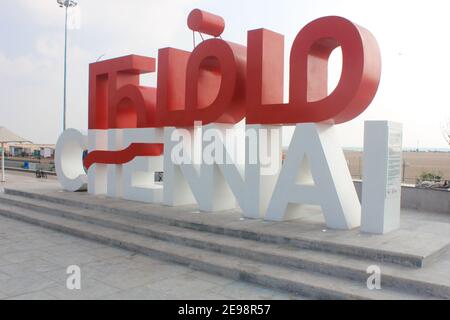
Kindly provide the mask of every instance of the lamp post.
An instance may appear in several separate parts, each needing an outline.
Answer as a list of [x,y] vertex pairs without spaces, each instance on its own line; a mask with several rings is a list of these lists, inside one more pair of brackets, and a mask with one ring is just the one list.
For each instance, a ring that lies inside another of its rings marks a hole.
[[60,8],[65,8],[65,37],[64,42],[65,40],[64,47],[64,88],[63,109],[63,131],[67,130],[66,129],[66,114],[67,82],[67,33],[68,25],[67,27],[68,17],[68,9],[72,7],[74,7],[78,4],[77,1],[73,0],[57,0],[57,2]]
[[6,182],[5,171],[5,160],[4,162],[5,154],[5,143],[2,142],[1,145],[1,165],[2,167],[1,171],[2,175],[1,182]]

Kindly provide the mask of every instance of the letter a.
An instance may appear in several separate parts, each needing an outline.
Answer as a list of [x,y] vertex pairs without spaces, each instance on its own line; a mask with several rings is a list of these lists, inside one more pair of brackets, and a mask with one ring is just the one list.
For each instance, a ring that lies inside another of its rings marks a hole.
[[332,125],[307,123],[297,125],[293,136],[285,162],[283,166],[268,208],[266,216],[267,220],[279,221],[299,218],[304,211],[304,205],[312,205],[321,206],[327,226],[334,229],[348,230],[360,226],[361,208],[342,149],[336,141],[336,133]]

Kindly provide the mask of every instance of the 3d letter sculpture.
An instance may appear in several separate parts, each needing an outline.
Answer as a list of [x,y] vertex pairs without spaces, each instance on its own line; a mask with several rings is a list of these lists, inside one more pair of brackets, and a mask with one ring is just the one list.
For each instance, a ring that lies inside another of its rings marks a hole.
[[[367,108],[376,94],[380,78],[381,60],[376,40],[369,31],[341,17],[323,17],[308,24],[298,34],[291,48],[288,103],[283,103],[284,74],[284,36],[266,29],[249,30],[247,47],[220,39],[226,24],[221,17],[196,9],[188,16],[188,27],[195,32],[202,32],[213,37],[198,44],[192,52],[171,48],[160,49],[158,55],[157,88],[140,86],[139,75],[156,71],[156,59],[133,55],[91,64],[89,94],[89,130],[87,139],[70,131],[63,134],[58,142],[57,155],[58,175],[64,190],[75,191],[87,187],[89,193],[174,206],[197,203],[201,211],[213,212],[239,207],[244,217],[286,221],[300,216],[304,207],[310,205],[321,206],[328,227],[339,229],[351,229],[360,226],[361,209],[342,150],[337,139],[334,125],[352,120]],[[328,94],[328,62],[331,52],[338,47],[343,51],[343,67],[340,80],[335,90]],[[284,164],[282,163],[281,132],[283,125],[296,125],[295,131]],[[84,161],[88,177],[81,171],[81,152],[87,148],[89,152]],[[164,171],[164,183],[155,183],[154,172]],[[237,143],[228,138],[230,132],[235,136]]]

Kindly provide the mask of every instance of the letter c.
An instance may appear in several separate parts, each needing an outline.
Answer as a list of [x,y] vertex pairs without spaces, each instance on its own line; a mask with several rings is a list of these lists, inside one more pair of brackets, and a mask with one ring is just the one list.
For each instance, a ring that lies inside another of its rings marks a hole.
[[58,140],[56,147],[55,158],[55,166],[58,180],[64,189],[71,192],[87,190],[87,176],[83,164],[83,152],[87,149],[88,145],[87,136],[82,134],[77,130],[73,129],[65,130]]

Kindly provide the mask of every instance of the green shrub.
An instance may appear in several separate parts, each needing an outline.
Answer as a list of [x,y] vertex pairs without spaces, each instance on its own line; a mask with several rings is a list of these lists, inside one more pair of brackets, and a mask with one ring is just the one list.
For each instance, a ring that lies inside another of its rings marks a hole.
[[442,180],[442,175],[441,173],[423,172],[420,176],[420,181],[431,181],[438,182]]

